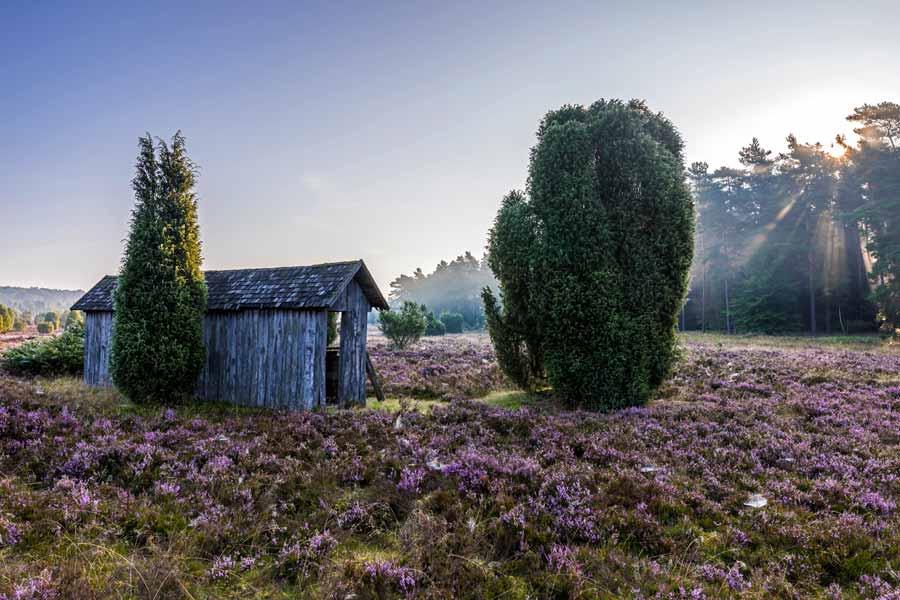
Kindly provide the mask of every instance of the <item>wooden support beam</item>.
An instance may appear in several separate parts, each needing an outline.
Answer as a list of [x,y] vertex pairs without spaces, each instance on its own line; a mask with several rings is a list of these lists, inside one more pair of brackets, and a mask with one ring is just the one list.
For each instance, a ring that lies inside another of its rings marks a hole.
[[371,382],[377,398],[379,402],[384,403],[385,398],[381,384],[378,376],[368,352],[366,350],[366,370],[368,377]]

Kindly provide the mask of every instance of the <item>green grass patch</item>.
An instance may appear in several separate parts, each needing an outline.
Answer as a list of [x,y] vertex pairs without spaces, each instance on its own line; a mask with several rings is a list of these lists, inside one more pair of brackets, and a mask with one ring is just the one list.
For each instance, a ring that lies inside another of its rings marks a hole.
[[881,336],[877,334],[861,335],[830,335],[814,336],[792,335],[727,335],[719,333],[683,332],[678,335],[684,342],[730,347],[741,346],[752,347],[797,348],[823,348],[851,350],[896,352],[900,351],[900,345],[890,338]]
[[415,410],[424,414],[430,413],[432,408],[437,405],[447,404],[445,401],[424,399],[386,398],[383,403],[374,398],[368,398],[366,404],[366,409],[379,410],[391,413],[399,412],[405,403],[410,410]]

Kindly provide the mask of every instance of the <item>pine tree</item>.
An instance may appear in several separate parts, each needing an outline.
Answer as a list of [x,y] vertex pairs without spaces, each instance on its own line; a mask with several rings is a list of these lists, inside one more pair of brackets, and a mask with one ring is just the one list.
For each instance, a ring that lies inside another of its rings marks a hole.
[[169,401],[185,397],[192,392],[203,363],[205,354],[202,338],[202,321],[206,305],[206,288],[201,269],[201,247],[194,189],[195,168],[187,155],[183,136],[178,131],[169,146],[160,139],[155,146],[149,134],[139,140],[140,153],[133,182],[136,203],[132,213],[131,225],[115,296],[114,330],[110,365],[113,381],[124,394],[135,401]]
[[858,149],[848,149],[848,181],[854,184],[854,190],[841,190],[847,195],[855,196],[849,203],[852,207],[852,215],[865,229],[867,250],[873,260],[872,278],[875,285],[874,296],[883,320],[894,328],[900,328],[900,104],[883,102],[876,105],[865,105],[856,108],[847,120],[861,124],[854,131],[861,136]]

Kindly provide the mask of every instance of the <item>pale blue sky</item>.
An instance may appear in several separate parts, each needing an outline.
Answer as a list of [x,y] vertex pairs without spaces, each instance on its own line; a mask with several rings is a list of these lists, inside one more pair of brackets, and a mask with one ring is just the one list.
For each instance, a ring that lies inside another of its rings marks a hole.
[[138,135],[146,131],[167,138],[180,127],[201,170],[197,186],[206,268],[235,268],[364,258],[383,287],[396,275],[471,250],[478,256],[503,193],[524,186],[529,151],[541,115],[564,103],[589,103],[600,97],[643,98],[674,121],[686,139],[688,160],[735,163],[737,149],[755,135],[777,151],[790,131],[805,141],[831,142],[835,134],[852,129],[842,118],[858,103],[899,99],[900,3],[886,0],[841,1],[769,1],[525,3],[474,2],[358,3],[143,3],[141,8],[121,8],[119,3],[4,3],[0,8],[0,113],[0,284],[85,288],[117,269],[133,200],[130,185]]

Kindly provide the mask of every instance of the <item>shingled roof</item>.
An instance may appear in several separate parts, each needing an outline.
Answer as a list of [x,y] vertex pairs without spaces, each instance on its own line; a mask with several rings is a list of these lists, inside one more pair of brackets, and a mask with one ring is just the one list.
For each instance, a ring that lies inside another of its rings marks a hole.
[[[387,309],[388,305],[373,278],[362,260],[305,266],[209,271],[204,272],[208,290],[207,310],[276,309],[300,309],[327,308],[332,306],[349,283],[355,277],[373,308]],[[116,276],[105,276],[72,306],[72,310],[93,311],[113,311],[113,295],[117,280]]]

